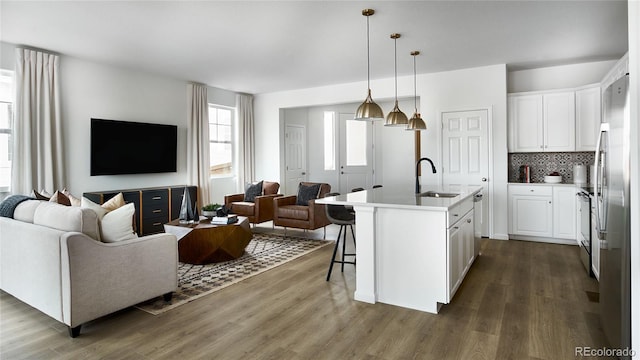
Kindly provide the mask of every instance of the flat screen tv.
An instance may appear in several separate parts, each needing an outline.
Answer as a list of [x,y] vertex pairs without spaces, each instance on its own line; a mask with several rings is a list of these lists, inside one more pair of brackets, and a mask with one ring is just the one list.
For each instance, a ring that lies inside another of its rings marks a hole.
[[177,126],[170,125],[99,119],[91,118],[91,157],[90,170],[91,176],[104,175],[136,174],[153,173],[176,172],[177,156]]

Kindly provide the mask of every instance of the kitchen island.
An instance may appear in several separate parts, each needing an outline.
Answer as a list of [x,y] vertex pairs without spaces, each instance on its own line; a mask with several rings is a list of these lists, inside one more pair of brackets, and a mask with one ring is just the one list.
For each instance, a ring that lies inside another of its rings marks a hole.
[[422,194],[428,193],[432,196],[418,196],[407,191],[389,188],[380,188],[350,193],[317,200],[317,203],[352,206],[356,212],[357,263],[355,300],[371,303],[380,302],[437,314],[441,305],[450,302],[475,258],[474,243],[475,238],[473,208],[474,196],[483,189],[479,186],[446,186],[442,187],[424,187]]

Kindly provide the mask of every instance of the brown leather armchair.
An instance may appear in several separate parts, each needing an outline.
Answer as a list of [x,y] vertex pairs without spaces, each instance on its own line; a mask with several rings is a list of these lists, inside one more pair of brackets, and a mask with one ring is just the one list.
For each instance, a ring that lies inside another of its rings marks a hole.
[[[314,230],[327,225],[332,224],[326,216],[325,205],[321,204],[316,204],[314,200],[309,200],[308,205],[296,205],[297,199],[296,195],[274,198],[274,225],[286,227],[291,227],[303,229]],[[303,182],[300,184],[307,185],[321,184],[317,198],[322,198],[331,191],[331,186],[326,183],[321,183]]]
[[245,194],[243,193],[239,194],[225,195],[224,200],[225,206],[231,210],[231,212],[240,216],[246,216],[250,223],[256,224],[268,221],[273,220],[274,216],[274,198],[283,196],[281,194],[277,194],[280,186],[278,182],[271,182],[263,181],[263,194],[255,197],[255,202],[244,202]]

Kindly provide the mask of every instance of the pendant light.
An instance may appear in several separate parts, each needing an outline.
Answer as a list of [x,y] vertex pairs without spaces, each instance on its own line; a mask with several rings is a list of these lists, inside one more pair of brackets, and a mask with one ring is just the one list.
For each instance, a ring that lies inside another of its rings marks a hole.
[[392,111],[388,113],[384,126],[408,126],[408,121],[407,116],[400,110],[398,105],[397,84],[397,39],[401,37],[401,35],[397,33],[390,34],[390,38],[394,40],[394,68],[395,90],[395,105]]
[[426,130],[426,125],[420,116],[420,113],[418,113],[417,104],[417,87],[416,82],[417,84],[416,65],[416,56],[421,53],[418,51],[414,51],[410,53],[414,59],[414,103],[415,111],[411,119],[409,119],[408,124],[406,130],[416,130],[414,131]]
[[362,9],[362,15],[366,17],[367,23],[367,73],[368,93],[367,97],[363,103],[359,106],[354,117],[354,120],[380,120],[384,119],[384,115],[382,110],[379,105],[374,102],[371,96],[370,81],[370,70],[369,31],[369,17],[373,15],[376,12],[372,9]]

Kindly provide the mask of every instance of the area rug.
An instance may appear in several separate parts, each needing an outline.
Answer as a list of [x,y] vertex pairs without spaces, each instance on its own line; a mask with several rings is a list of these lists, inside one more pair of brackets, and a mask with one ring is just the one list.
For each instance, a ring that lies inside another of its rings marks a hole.
[[238,259],[226,262],[203,265],[196,265],[179,263],[178,274],[178,289],[173,295],[172,301],[168,303],[160,297],[137,305],[136,307],[146,312],[156,315],[172,309],[261,273],[328,245],[331,241],[309,239],[291,236],[284,237],[280,235],[270,234],[254,233],[251,241],[245,250],[245,254]]

